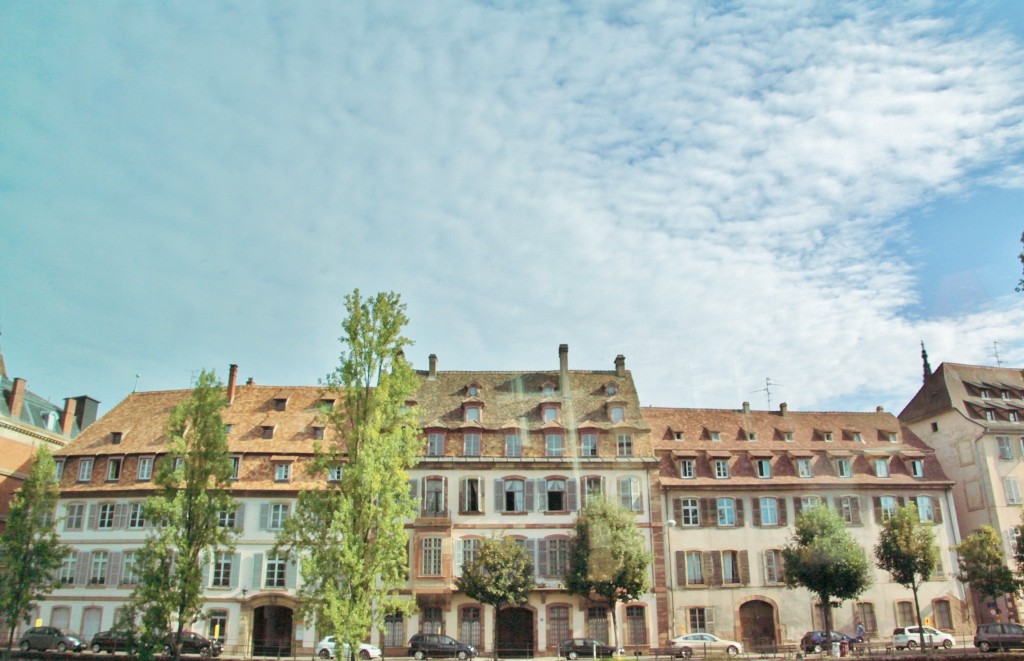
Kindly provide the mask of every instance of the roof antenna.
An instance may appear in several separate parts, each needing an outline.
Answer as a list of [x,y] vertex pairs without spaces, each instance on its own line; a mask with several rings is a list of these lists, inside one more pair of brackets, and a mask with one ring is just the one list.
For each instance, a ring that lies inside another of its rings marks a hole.
[[998,341],[993,341],[993,354],[995,358],[996,364],[997,367],[1001,367],[1001,361],[998,350]]
[[763,392],[766,394],[767,402],[767,410],[771,411],[771,386],[779,386],[783,385],[772,381],[770,377],[766,377],[765,382],[765,387],[751,392]]
[[921,353],[923,364],[923,381],[927,381],[928,377],[932,374],[932,371],[929,363],[927,353],[922,339],[921,344]]
[[140,377],[140,373],[136,373],[135,378],[135,383],[132,391],[133,393],[137,392],[138,385]]

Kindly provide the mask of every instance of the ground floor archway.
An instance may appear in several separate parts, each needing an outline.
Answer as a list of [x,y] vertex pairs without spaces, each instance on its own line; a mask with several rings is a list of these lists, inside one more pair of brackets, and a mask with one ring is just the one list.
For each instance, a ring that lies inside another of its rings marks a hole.
[[776,632],[776,613],[774,605],[766,601],[758,599],[753,599],[742,604],[739,609],[739,616],[741,627],[741,636],[745,649],[752,651],[774,651],[777,645]]
[[536,646],[534,636],[534,613],[529,609],[518,607],[509,607],[499,611],[497,615],[495,637],[495,647],[499,657],[531,657],[535,655]]
[[254,656],[290,656],[293,636],[293,611],[289,607],[277,605],[263,605],[255,608],[253,612],[252,631],[252,652]]

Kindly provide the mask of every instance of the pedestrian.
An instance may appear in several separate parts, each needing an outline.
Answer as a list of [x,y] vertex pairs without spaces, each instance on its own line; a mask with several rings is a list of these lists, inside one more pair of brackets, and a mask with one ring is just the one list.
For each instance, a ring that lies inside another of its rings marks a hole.
[[863,623],[858,623],[856,631],[857,637],[858,642],[864,642],[865,628]]

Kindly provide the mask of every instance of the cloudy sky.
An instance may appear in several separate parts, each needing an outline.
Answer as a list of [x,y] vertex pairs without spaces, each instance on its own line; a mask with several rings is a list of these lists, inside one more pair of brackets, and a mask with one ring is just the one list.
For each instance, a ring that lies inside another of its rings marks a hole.
[[188,387],[197,369],[239,363],[241,376],[263,384],[314,384],[336,364],[344,292],[394,290],[407,302],[417,368],[436,352],[441,369],[557,369],[559,343],[568,343],[574,369],[612,369],[615,354],[625,354],[645,405],[765,408],[765,379],[774,381],[771,398],[796,410],[902,408],[921,382],[920,340],[926,343],[933,367],[947,361],[1024,366],[1024,294],[1015,294],[1024,217],[1024,6],[1019,2],[562,2],[148,2],[10,0],[0,6],[0,341],[9,372],[54,401],[86,392],[111,407],[135,386],[147,390]]

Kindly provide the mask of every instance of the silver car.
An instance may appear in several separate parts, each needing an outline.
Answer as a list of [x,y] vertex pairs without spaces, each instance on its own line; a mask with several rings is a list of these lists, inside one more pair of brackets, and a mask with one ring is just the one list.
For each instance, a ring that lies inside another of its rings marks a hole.
[[[319,658],[324,659],[330,659],[335,657],[336,641],[335,635],[325,637],[318,642],[316,648],[316,653]],[[364,660],[379,658],[383,657],[380,649],[373,645],[365,643],[361,643],[359,647],[359,657]],[[349,647],[347,643],[343,645],[343,651],[342,658],[347,659],[350,657]]]

